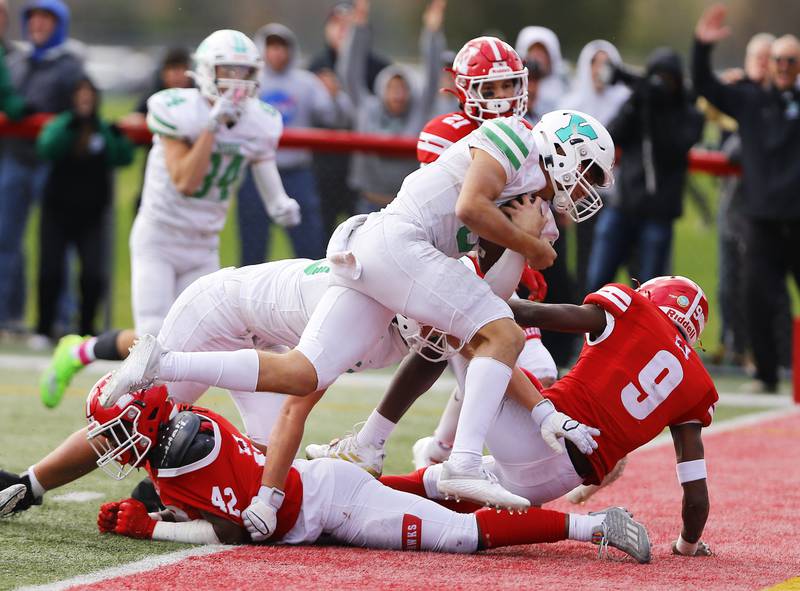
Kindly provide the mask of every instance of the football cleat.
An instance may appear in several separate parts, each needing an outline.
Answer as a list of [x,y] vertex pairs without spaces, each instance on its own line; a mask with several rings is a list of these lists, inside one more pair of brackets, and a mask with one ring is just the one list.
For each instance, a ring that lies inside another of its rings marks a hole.
[[499,483],[496,477],[481,467],[473,472],[457,472],[452,469],[450,461],[442,463],[442,468],[437,485],[440,494],[444,495],[445,500],[453,499],[457,501],[464,500],[495,507],[499,509],[507,509],[511,511],[524,511],[530,507],[530,502],[526,499],[508,491]]
[[21,476],[4,470],[0,470],[0,490],[4,491],[15,486],[19,485],[23,486],[24,491],[22,497],[16,499],[13,505],[9,507],[7,512],[17,513],[27,510],[33,505],[42,505],[42,497],[34,497],[31,491],[30,484],[30,480],[27,474]]
[[40,394],[43,404],[49,408],[55,408],[61,401],[67,388],[75,375],[86,366],[74,355],[75,348],[89,338],[73,334],[62,337],[55,349],[49,365],[43,373],[40,379]]
[[129,354],[117,370],[112,373],[110,378],[104,386],[103,391],[99,399],[101,405],[105,408],[111,407],[125,394],[150,387],[157,378],[161,357],[164,353],[155,336],[147,334],[140,337],[129,350]]
[[417,440],[412,447],[413,461],[415,469],[419,469],[441,463],[449,458],[452,448],[441,445],[434,437],[430,436]]
[[590,513],[588,515],[605,515],[603,522],[592,530],[592,543],[599,546],[598,557],[608,556],[608,546],[619,549],[635,559],[640,563],[649,563],[651,559],[651,547],[649,537],[644,526],[634,520],[632,515],[625,509],[621,507],[610,507],[604,510]]
[[12,512],[16,506],[26,495],[27,489],[24,484],[15,484],[0,491],[0,518]]
[[341,438],[334,439],[328,444],[311,444],[306,447],[306,457],[310,460],[324,458],[337,458],[355,464],[377,479],[381,476],[385,454],[383,450],[370,445],[360,445],[357,440],[357,431],[355,426],[353,432],[348,434]]

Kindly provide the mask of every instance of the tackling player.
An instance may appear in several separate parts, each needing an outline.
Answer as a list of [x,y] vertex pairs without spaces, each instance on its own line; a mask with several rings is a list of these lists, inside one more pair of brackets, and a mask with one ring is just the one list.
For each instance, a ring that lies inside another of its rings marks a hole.
[[[672,549],[678,554],[710,555],[709,547],[700,540],[709,511],[709,504],[701,429],[710,424],[718,396],[712,380],[693,349],[706,323],[709,304],[700,286],[684,277],[657,277],[635,289],[612,283],[587,296],[582,306],[566,304],[537,304],[525,301],[510,302],[521,325],[534,325],[550,330],[586,333],[586,343],[574,368],[543,393],[547,400],[539,405],[554,404],[576,420],[599,427],[598,448],[590,455],[581,454],[570,441],[564,440],[565,453],[555,453],[548,443],[548,436],[535,429],[530,410],[506,398],[485,440],[492,457],[486,457],[485,468],[494,474],[505,488],[530,500],[534,506],[556,499],[582,483],[598,485],[627,454],[648,442],[669,427],[674,441],[678,479],[683,488],[683,528]],[[435,483],[444,469],[439,464],[404,477],[384,477],[388,484],[435,499],[445,499]]]
[[[142,504],[132,499],[102,505],[98,518],[99,530],[137,538],[198,543],[239,543],[248,541],[243,511],[260,486],[265,456],[220,415],[206,409],[175,405],[167,399],[167,388],[162,385],[121,397],[109,410],[99,404],[108,376],[96,383],[87,400],[88,439],[97,454],[99,466],[116,479],[122,479],[136,467],[144,467],[152,477],[167,510],[149,515]],[[323,533],[340,543],[362,547],[468,553],[491,547],[575,539],[618,548],[642,563],[650,561],[650,543],[645,529],[622,508],[610,508],[587,516],[537,509],[518,515],[482,509],[474,513],[457,513],[418,496],[388,488],[352,464],[338,460],[326,459],[313,461],[295,460],[282,487],[285,494],[271,542],[290,544],[314,543]]]
[[224,225],[231,198],[248,164],[270,217],[283,226],[293,226],[300,222],[299,205],[286,195],[275,164],[275,152],[283,129],[280,114],[272,107],[256,98],[258,72],[262,65],[260,54],[251,40],[239,31],[221,30],[213,33],[199,45],[194,55],[195,71],[191,73],[198,87],[162,90],[148,99],[147,125],[153,134],[153,147],[148,156],[141,204],[130,234],[132,303],[135,330],[111,331],[91,339],[69,334],[59,342],[50,365],[42,376],[40,386],[43,403],[52,408],[58,404],[75,373],[96,359],[124,360],[136,334],[156,334],[176,297],[197,278],[219,269],[219,235]]

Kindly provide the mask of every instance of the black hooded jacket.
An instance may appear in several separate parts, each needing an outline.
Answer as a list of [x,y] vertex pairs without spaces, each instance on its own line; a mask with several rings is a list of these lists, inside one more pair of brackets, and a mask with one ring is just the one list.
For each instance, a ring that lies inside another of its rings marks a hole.
[[634,86],[632,94],[608,128],[616,145],[622,152],[617,179],[617,203],[612,203],[628,214],[642,218],[667,221],[681,216],[684,188],[688,166],[688,150],[700,139],[704,120],[702,115],[693,105],[693,98],[684,85],[681,57],[671,48],[658,48],[648,57],[646,75]]

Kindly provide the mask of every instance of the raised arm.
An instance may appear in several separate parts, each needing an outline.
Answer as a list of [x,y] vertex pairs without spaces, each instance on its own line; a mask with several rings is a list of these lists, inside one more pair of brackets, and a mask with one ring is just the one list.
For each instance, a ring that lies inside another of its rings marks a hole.
[[712,555],[708,545],[700,540],[709,512],[709,502],[706,470],[701,432],[702,426],[698,423],[687,423],[670,427],[676,454],[678,479],[683,489],[682,514],[683,527],[679,537],[672,545],[673,553],[688,556],[703,556]]
[[442,54],[446,47],[446,41],[443,31],[443,21],[447,4],[447,0],[431,0],[423,15],[423,25],[420,37],[420,54],[424,68],[419,107],[420,105],[421,126],[430,118],[439,86]]
[[354,107],[358,106],[370,92],[366,82],[367,64],[371,47],[371,34],[369,28],[369,0],[357,0],[354,4],[350,31],[344,41],[336,62],[336,71]]

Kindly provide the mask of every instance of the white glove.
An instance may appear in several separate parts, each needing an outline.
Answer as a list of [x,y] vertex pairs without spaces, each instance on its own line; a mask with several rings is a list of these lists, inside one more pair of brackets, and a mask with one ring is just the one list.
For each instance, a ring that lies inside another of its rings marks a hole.
[[285,195],[283,198],[276,199],[267,205],[267,212],[271,219],[278,224],[284,227],[290,227],[298,225],[301,220],[301,212],[300,207],[297,201]]
[[239,102],[233,100],[231,91],[229,90],[215,101],[210,111],[208,120],[206,125],[206,129],[211,132],[216,132],[220,125],[227,124],[235,124],[238,120],[241,114],[241,108]]
[[284,492],[278,489],[261,486],[258,495],[252,498],[251,503],[242,513],[242,520],[253,541],[258,542],[264,541],[274,534],[277,524],[277,513],[284,500]]
[[532,418],[540,427],[542,438],[554,451],[560,452],[564,450],[556,439],[560,437],[570,440],[582,454],[590,455],[598,446],[592,437],[600,435],[600,430],[587,426],[556,410],[552,402],[546,398],[535,406],[531,413]]

